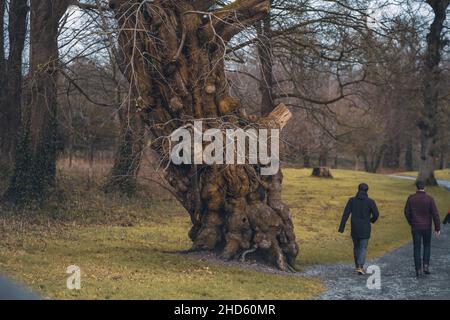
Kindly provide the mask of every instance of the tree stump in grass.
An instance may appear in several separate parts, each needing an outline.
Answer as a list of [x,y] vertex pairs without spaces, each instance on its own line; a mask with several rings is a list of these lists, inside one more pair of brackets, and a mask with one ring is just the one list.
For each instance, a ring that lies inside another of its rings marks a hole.
[[332,174],[329,168],[327,167],[317,167],[313,168],[312,176],[322,178],[333,178]]

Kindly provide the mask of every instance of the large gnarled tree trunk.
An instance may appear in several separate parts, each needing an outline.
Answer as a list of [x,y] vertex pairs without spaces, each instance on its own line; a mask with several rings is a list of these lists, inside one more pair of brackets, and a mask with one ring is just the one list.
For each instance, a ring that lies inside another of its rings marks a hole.
[[[151,2],[116,0],[109,3],[114,10],[121,29],[119,43],[128,64],[125,73],[132,87],[137,106],[155,138],[166,137],[181,126],[194,119],[217,119],[206,123],[205,127],[213,127],[223,123],[243,128],[253,122],[268,127],[275,123],[268,118],[252,119],[243,114],[240,100],[230,95],[224,68],[224,56],[226,43],[245,27],[250,26],[267,15],[270,5],[268,0],[237,1],[221,9],[210,11],[216,1],[205,0],[187,1],[164,1],[156,0]],[[178,165],[170,164],[167,169],[167,179],[174,189],[179,200],[190,214],[193,225],[189,234],[195,250],[217,250],[224,259],[239,258],[250,252],[271,262],[283,270],[292,270],[298,251],[289,208],[281,201],[282,172],[272,176],[261,176],[257,165]],[[161,139],[156,139],[153,147],[163,156],[167,155]]]
[[436,151],[436,141],[438,137],[439,119],[439,93],[440,71],[439,65],[441,60],[441,52],[443,45],[441,35],[446,16],[446,11],[450,4],[450,0],[427,0],[427,2],[433,9],[435,16],[427,36],[427,49],[425,57],[425,66],[423,82],[424,86],[424,100],[422,114],[422,118],[418,125],[420,130],[421,152],[421,158],[418,179],[424,182],[428,185],[438,185],[434,175]]

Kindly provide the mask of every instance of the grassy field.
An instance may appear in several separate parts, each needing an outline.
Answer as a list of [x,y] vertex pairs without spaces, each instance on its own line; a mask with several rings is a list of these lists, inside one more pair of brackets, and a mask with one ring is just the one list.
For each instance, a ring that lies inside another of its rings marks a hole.
[[[314,298],[324,290],[320,279],[267,274],[235,267],[218,266],[210,262],[184,256],[176,252],[190,248],[190,242],[187,236],[190,225],[188,215],[168,196],[155,196],[151,190],[143,188],[137,198],[131,199],[108,195],[96,191],[96,186],[86,189],[84,180],[77,176],[59,176],[59,189],[46,207],[38,210],[25,209],[19,214],[6,207],[0,207],[0,270],[25,283],[47,297],[63,299],[301,299]],[[285,169],[284,199],[291,207],[301,252],[296,265],[300,269],[316,264],[352,261],[349,228],[344,235],[338,234],[337,229],[343,207],[348,198],[354,194],[358,184],[363,181],[371,186],[370,194],[378,203],[381,214],[380,220],[374,228],[369,253],[372,258],[399,246],[409,240],[410,234],[403,217],[404,198],[415,189],[410,181],[396,180],[386,176],[349,171],[333,170],[334,179],[327,180],[310,177],[310,170]],[[70,291],[65,288],[67,265],[79,265],[82,273],[82,290]],[[429,191],[435,196],[442,213],[450,206],[450,199],[447,192],[439,188],[434,188]]]

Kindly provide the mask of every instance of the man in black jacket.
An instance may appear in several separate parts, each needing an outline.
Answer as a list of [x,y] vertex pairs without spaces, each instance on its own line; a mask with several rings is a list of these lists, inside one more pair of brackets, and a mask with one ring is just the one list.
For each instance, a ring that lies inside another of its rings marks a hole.
[[350,198],[345,208],[339,229],[339,233],[343,233],[345,228],[346,223],[350,215],[352,215],[351,220],[351,235],[353,240],[354,246],[355,271],[361,275],[365,274],[364,267],[367,248],[371,233],[371,223],[375,223],[380,215],[377,207],[375,201],[368,197],[368,185],[364,183],[361,183],[358,188],[358,192],[355,197]]
[[445,218],[443,222],[443,224],[450,224],[450,208],[449,210],[446,217]]
[[[423,273],[430,274],[429,267],[431,252],[432,219],[434,223],[436,236],[439,236],[440,232],[440,218],[434,199],[425,193],[425,184],[420,181],[416,181],[417,193],[410,195],[406,203],[404,211],[405,216],[412,230],[414,253],[414,259],[417,277],[421,277]],[[421,257],[421,253],[422,241],[423,243],[423,258]]]

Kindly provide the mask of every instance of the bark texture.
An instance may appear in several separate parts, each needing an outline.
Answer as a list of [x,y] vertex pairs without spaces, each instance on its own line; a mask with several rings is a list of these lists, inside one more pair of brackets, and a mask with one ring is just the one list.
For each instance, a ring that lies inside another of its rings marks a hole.
[[400,163],[401,149],[399,142],[394,140],[392,140],[387,143],[386,148],[383,159],[383,167],[386,168],[396,169],[400,167]]
[[408,140],[406,145],[405,156],[405,169],[408,171],[413,171],[414,169],[414,153],[412,141]]
[[269,13],[261,22],[259,22],[256,26],[258,40],[257,43],[257,49],[260,65],[261,79],[260,83],[261,99],[261,112],[262,116],[266,116],[272,111],[275,104],[273,94],[273,84],[274,80],[273,73],[273,52],[271,34],[271,18]]
[[6,199],[15,202],[25,202],[29,200],[43,199],[49,187],[53,186],[56,172],[56,138],[57,130],[56,114],[57,110],[56,89],[56,82],[59,58],[57,41],[59,30],[59,22],[71,2],[70,0],[31,0],[30,27],[30,51],[28,84],[25,104],[26,106],[22,134],[16,152],[14,173],[8,190],[5,195]]
[[443,48],[443,42],[441,36],[444,23],[446,19],[446,11],[450,4],[450,0],[427,0],[427,2],[433,9],[435,16],[427,36],[427,50],[425,55],[424,76],[423,81],[424,91],[422,117],[418,124],[420,130],[421,152],[421,158],[418,179],[429,185],[438,185],[434,174],[436,151],[436,144],[438,136],[439,120],[439,96],[440,70],[441,52]]
[[5,57],[3,32],[3,24],[5,5],[4,1],[1,1],[0,8],[1,19],[0,34],[1,41],[0,46],[0,156],[3,160],[12,161],[16,145],[19,135],[19,130],[21,123],[21,114],[22,76],[22,56],[24,48],[27,26],[27,16],[29,9],[27,0],[11,0],[9,5],[8,20],[8,44],[9,50],[8,57]]
[[[0,1],[0,82],[2,77],[1,75],[3,75],[6,61],[5,58],[5,51],[4,26],[5,12],[6,10],[5,1]],[[2,87],[0,85],[0,91]]]
[[[224,59],[226,45],[231,38],[245,27],[253,25],[267,15],[270,5],[268,0],[236,1],[220,9],[211,9],[216,1],[201,0],[191,1],[154,1],[150,2],[132,1],[110,1],[110,6],[114,9],[121,29],[119,43],[126,62],[124,73],[130,82],[139,112],[147,124],[152,135],[156,138],[152,147],[163,157],[168,154],[162,138],[194,119],[206,119],[203,130],[215,127],[226,126],[243,128],[253,124],[267,128],[281,125],[272,117],[258,118],[247,117],[243,111],[240,100],[230,95],[224,68]],[[215,250],[225,259],[239,258],[244,259],[250,253],[274,264],[283,270],[292,270],[298,251],[289,208],[281,201],[282,172],[272,176],[262,176],[257,165],[176,165],[170,164],[167,169],[167,180],[172,185],[179,200],[190,214],[193,226],[189,233],[194,250]]]
[[105,192],[119,192],[131,196],[135,193],[137,185],[137,177],[139,172],[142,156],[144,149],[145,131],[140,117],[136,114],[134,109],[123,107],[118,111],[120,126],[120,139],[118,149],[116,153],[113,166],[109,174],[108,180],[104,187]]

